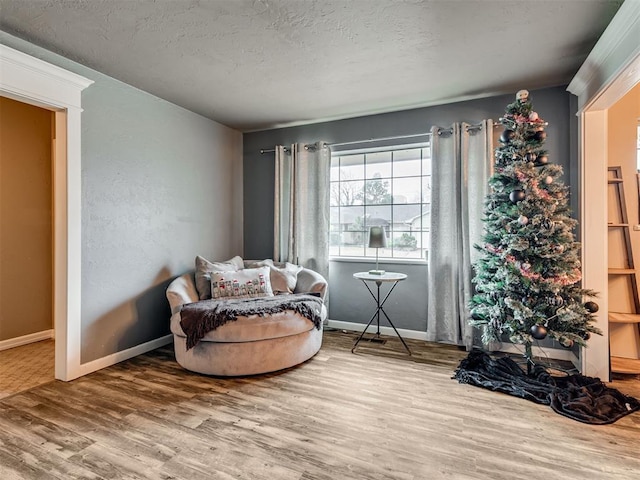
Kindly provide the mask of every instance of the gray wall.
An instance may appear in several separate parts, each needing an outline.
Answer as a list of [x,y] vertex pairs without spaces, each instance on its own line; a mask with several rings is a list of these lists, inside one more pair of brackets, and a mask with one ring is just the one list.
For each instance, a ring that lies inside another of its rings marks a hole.
[[[273,154],[260,154],[260,149],[268,149],[277,144],[323,141],[337,143],[366,139],[428,132],[433,125],[447,126],[454,122],[476,123],[486,118],[498,119],[502,115],[507,104],[513,102],[513,94],[398,112],[285,128],[248,133],[243,136],[244,173],[244,255],[248,258],[265,258],[273,256],[273,187],[274,169]],[[548,123],[546,146],[549,152],[550,160],[563,166],[565,182],[577,180],[573,172],[577,164],[576,150],[570,146],[577,140],[571,134],[570,124],[575,113],[575,104],[571,104],[571,95],[566,92],[564,86],[531,91],[534,108]],[[332,261],[330,267],[330,319],[365,323],[369,319],[372,300],[364,287],[352,277],[352,272],[372,269],[372,263],[351,263]],[[397,327],[420,331],[426,330],[426,287],[427,265],[385,264],[381,268],[408,274],[409,278],[400,284],[389,299],[388,312]]]
[[0,40],[6,45],[94,80],[94,84],[83,91],[82,138],[82,328],[81,362],[85,363],[168,334],[169,309],[165,296],[165,288],[171,278],[193,267],[194,257],[198,254],[214,259],[225,259],[242,251],[242,146],[241,133],[212,121],[0,31]]

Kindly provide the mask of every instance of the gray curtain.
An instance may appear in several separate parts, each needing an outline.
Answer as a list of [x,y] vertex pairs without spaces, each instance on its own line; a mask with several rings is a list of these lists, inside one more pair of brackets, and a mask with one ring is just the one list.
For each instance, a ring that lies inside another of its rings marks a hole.
[[295,263],[311,269],[328,278],[329,239],[329,204],[330,152],[324,141],[313,144],[295,144],[288,147],[276,146],[275,204],[274,239],[274,260]]
[[456,124],[447,129],[432,127],[432,191],[430,229],[431,237],[428,271],[428,303],[427,340],[462,345],[471,348],[473,341],[472,327],[468,324],[469,312],[468,306],[473,293],[472,279],[473,275],[471,264],[478,257],[473,245],[481,241],[483,226],[482,218],[484,198],[487,191],[487,182],[492,173],[493,157],[493,122],[485,119],[480,125]]

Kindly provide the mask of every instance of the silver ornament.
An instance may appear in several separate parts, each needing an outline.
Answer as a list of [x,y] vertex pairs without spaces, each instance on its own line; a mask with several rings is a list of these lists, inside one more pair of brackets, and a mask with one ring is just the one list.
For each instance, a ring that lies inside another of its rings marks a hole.
[[518,218],[518,223],[522,225],[524,225],[528,224],[529,220],[526,216],[522,215]]
[[546,176],[544,180],[544,183],[548,185],[549,185],[553,182],[553,178],[550,176]]

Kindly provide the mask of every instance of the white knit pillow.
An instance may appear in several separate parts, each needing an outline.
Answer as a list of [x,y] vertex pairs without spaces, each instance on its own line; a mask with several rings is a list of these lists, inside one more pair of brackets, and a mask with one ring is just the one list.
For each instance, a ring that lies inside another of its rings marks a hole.
[[237,271],[233,271],[211,272],[211,290],[213,299],[252,298],[270,296],[274,295],[272,289],[270,279],[270,268],[266,266],[259,268],[250,268]]

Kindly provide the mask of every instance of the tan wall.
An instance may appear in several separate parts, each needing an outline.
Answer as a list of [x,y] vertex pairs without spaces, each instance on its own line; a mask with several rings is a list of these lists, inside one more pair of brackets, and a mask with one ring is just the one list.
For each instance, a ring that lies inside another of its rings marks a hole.
[[[640,117],[640,83],[608,111],[608,166],[622,166],[628,220],[631,225],[640,225],[639,209],[639,194],[636,176],[637,168],[636,138],[638,121]],[[635,325],[624,325],[616,324],[611,326],[610,339],[612,355],[637,357],[640,352],[640,343]],[[634,312],[634,308],[629,279],[622,276],[609,276],[609,311]],[[624,267],[625,262],[623,237],[620,229],[610,228],[609,233],[609,267]],[[640,279],[640,231],[630,230],[634,263]],[[609,222],[620,222],[619,216],[615,209],[617,204],[613,186],[609,184]]]
[[52,325],[52,170],[51,146],[53,115],[50,111],[5,98],[0,96],[0,341],[50,329]]

